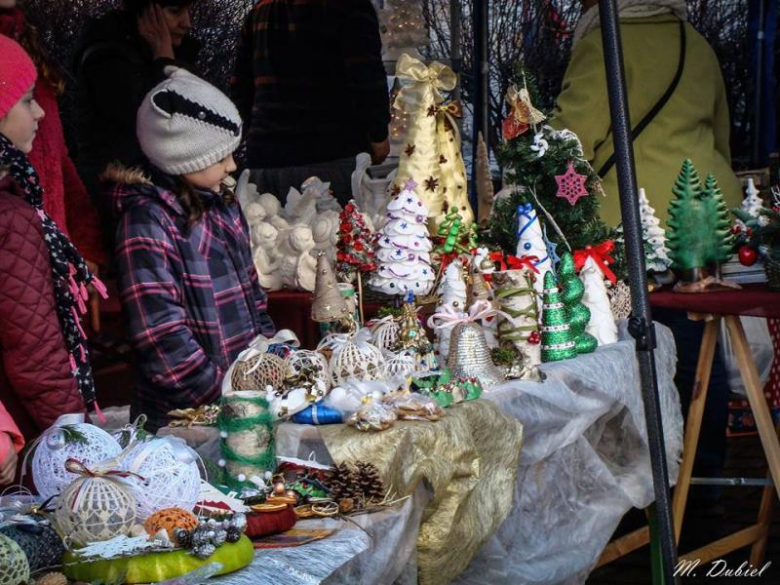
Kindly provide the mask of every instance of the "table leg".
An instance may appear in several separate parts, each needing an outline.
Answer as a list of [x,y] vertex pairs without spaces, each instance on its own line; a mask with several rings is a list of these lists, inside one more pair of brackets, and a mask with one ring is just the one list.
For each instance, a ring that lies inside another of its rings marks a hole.
[[733,348],[743,380],[747,395],[774,483],[777,492],[780,496],[780,445],[768,406],[764,396],[759,376],[740,320],[738,316],[725,316],[725,322],[730,334]]
[[[771,485],[767,485],[763,490],[759,511],[757,524],[760,528],[762,533],[760,539],[755,542],[751,548],[750,562],[753,566],[757,567],[762,564],[769,534],[775,499],[775,491]],[[772,477],[768,472],[767,477]]]
[[680,534],[688,496],[693,467],[700,433],[713,361],[718,338],[719,318],[714,318],[706,323],[698,360],[694,387],[689,407],[684,437],[683,456],[673,496],[672,508],[674,525],[675,539],[679,543]]

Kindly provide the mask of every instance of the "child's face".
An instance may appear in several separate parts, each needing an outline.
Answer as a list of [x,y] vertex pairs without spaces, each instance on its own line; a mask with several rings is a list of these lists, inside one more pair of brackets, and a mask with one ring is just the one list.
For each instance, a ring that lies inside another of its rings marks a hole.
[[38,123],[44,116],[44,111],[33,98],[33,86],[28,91],[0,121],[0,133],[4,134],[18,149],[27,155],[32,149],[33,143],[38,127]]
[[220,192],[221,182],[237,169],[232,154],[217,163],[207,168],[200,171],[183,175],[184,180],[193,187],[211,190],[216,192]]

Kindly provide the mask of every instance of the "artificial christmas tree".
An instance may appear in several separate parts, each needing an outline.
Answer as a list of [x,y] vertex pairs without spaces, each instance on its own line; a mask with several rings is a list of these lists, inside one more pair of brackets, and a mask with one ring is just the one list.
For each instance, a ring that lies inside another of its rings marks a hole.
[[378,235],[376,258],[378,262],[378,269],[370,278],[369,285],[375,290],[390,295],[404,295],[410,291],[418,297],[429,293],[434,283],[435,273],[431,265],[430,253],[432,248],[426,225],[428,210],[413,190],[415,186],[414,181],[407,183],[405,189],[391,199],[387,210],[388,221]]
[[336,271],[340,279],[345,282],[353,282],[360,273],[372,272],[376,268],[375,259],[375,253],[371,242],[373,237],[364,220],[354,200],[352,200],[344,208],[339,217],[339,224],[336,260]]
[[640,187],[639,191],[640,207],[640,216],[647,271],[652,272],[660,273],[664,272],[668,269],[671,262],[668,255],[668,250],[666,246],[666,232],[660,225],[660,221],[656,215],[655,210],[650,204],[644,189]]
[[445,254],[449,254],[453,252],[467,254],[477,247],[476,239],[476,235],[473,224],[470,228],[464,223],[463,218],[459,210],[453,207],[448,210],[439,227],[437,233],[439,242],[434,249],[434,253]]
[[340,290],[329,261],[324,253],[320,252],[317,259],[317,271],[311,313],[312,320],[318,322],[334,322],[346,319],[350,316],[351,312]]
[[[764,202],[760,195],[760,191],[756,188],[753,178],[748,178],[745,190],[746,197],[744,199],[741,205],[742,210],[753,218],[758,218],[762,209],[764,209]],[[744,223],[742,227],[744,228]]]
[[598,344],[597,339],[586,331],[591,316],[590,311],[582,302],[585,289],[583,283],[576,273],[574,260],[571,253],[562,254],[558,277],[562,289],[561,297],[566,306],[572,337],[576,344],[577,354],[594,352]]
[[705,259],[709,265],[725,263],[732,255],[734,244],[734,236],[731,231],[730,213],[714,175],[710,174],[706,177],[703,195],[705,200],[707,213],[706,223],[711,227],[709,233],[711,244]]
[[542,362],[553,362],[577,357],[577,350],[568,321],[567,310],[560,297],[554,274],[549,270],[544,277],[544,290],[541,332],[541,356]]

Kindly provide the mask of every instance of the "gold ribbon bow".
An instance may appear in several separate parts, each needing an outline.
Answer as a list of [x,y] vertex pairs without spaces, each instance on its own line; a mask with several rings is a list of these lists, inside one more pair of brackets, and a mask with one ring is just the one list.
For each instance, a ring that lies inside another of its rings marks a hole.
[[434,62],[427,66],[421,61],[412,57],[407,54],[403,54],[397,63],[396,76],[400,79],[413,82],[401,86],[394,103],[394,107],[399,110],[409,112],[424,103],[426,93],[431,91],[435,104],[444,101],[440,91],[451,91],[457,85],[457,77],[453,70],[448,66],[438,62]]

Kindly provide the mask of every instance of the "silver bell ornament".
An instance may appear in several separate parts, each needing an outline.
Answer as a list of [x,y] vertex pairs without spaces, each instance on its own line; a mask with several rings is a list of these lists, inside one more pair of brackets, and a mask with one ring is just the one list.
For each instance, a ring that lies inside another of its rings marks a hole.
[[450,350],[447,364],[453,378],[477,378],[485,389],[504,382],[504,377],[494,363],[481,325],[476,322],[470,321],[457,324],[452,331]]

